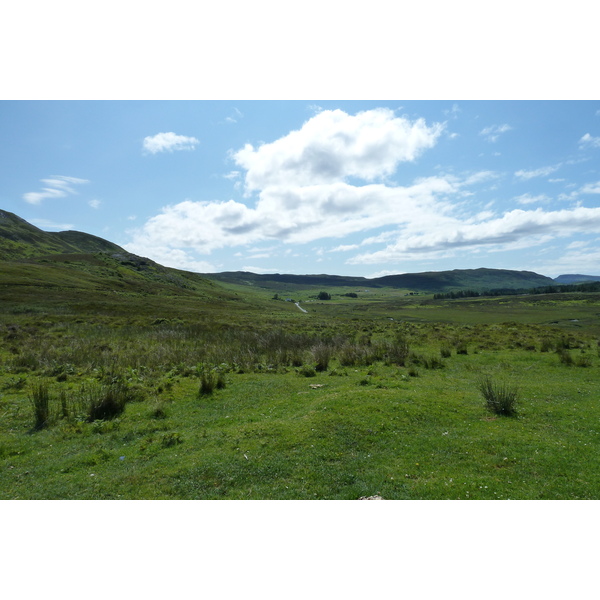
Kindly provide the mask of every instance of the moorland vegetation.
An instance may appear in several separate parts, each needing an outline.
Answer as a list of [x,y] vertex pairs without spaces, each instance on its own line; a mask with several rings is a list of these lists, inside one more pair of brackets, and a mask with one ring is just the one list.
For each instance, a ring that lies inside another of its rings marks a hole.
[[[4,212],[4,253],[0,270],[0,499],[353,499],[376,496],[388,499],[591,499],[600,497],[600,407],[598,401],[600,294],[583,288],[553,293],[435,298],[432,294],[448,292],[443,281],[436,290],[348,282],[326,288],[322,276],[316,281],[207,277],[166,268],[95,239],[91,248],[84,233],[69,237],[70,248],[49,246],[46,236],[22,221],[11,227],[11,214]],[[511,275],[514,286],[522,287],[523,277]]]

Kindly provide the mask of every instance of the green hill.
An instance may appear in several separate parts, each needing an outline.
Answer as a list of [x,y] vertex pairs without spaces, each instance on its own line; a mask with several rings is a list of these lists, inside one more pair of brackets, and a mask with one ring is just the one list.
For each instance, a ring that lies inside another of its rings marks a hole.
[[431,272],[385,276],[377,279],[378,285],[403,288],[411,288],[417,291],[432,292],[444,292],[454,290],[468,289],[478,291],[496,289],[519,289],[530,288],[553,284],[554,282],[551,278],[528,271],[519,271],[496,269],[481,268],[475,269],[445,271],[439,272]]
[[79,312],[110,315],[180,317],[189,312],[196,314],[223,309],[232,310],[242,305],[253,308],[237,295],[198,274],[165,267],[149,259],[132,254],[115,244],[98,237],[78,231],[44,232],[12,213],[0,209],[0,301],[5,312],[36,312],[57,313]]
[[259,286],[275,290],[280,289],[284,284],[287,288],[328,287],[352,287],[409,289],[416,292],[433,293],[468,289],[477,291],[495,289],[523,289],[555,284],[552,279],[533,272],[480,268],[480,269],[443,271],[393,275],[370,279],[362,277],[350,277],[320,274],[321,275],[257,274],[246,272],[229,272],[203,275],[210,279],[233,284]]
[[116,252],[125,252],[122,248],[101,238],[88,234],[75,231],[53,232],[46,232],[36,227],[14,214],[0,209],[0,260],[12,259],[63,253]]
[[[78,231],[45,232],[12,213],[0,209],[0,298],[6,306],[29,305],[33,302],[54,303],[56,309],[77,303],[90,309],[103,311],[120,310],[128,313],[143,312],[153,306],[152,310],[178,314],[188,301],[190,310],[222,307],[226,304],[264,309],[267,294],[305,290],[384,288],[424,293],[436,293],[463,290],[525,289],[555,284],[552,279],[532,272],[495,269],[473,269],[393,275],[373,279],[322,274],[303,275],[285,274],[256,274],[248,272],[228,272],[212,274],[198,274],[165,267],[149,259],[137,256],[102,238]],[[143,310],[130,300],[134,297],[146,299]],[[263,289],[259,294],[251,293],[252,288]],[[161,303],[160,297],[172,299]]]

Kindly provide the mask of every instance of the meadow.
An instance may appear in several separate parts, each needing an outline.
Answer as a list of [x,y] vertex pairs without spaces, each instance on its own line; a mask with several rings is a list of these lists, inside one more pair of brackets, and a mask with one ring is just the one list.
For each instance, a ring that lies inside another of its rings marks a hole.
[[[600,295],[582,293],[447,300],[395,290],[335,290],[329,301],[317,301],[318,289],[250,289],[227,285],[202,298],[185,290],[176,296],[128,292],[103,294],[55,288],[17,298],[4,292],[0,321],[0,499],[354,499],[376,496],[386,499],[594,499],[600,498],[600,407],[598,401]],[[503,412],[483,395],[486,383],[493,394],[512,397],[511,410]],[[286,298],[301,302],[305,314]]]

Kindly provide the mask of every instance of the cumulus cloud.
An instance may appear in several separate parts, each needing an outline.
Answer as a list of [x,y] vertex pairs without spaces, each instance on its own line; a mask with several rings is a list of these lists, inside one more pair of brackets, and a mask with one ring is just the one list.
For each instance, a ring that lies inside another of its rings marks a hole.
[[159,133],[153,136],[148,136],[143,139],[143,148],[145,152],[153,154],[161,152],[169,152],[185,150],[193,150],[200,141],[194,137],[189,137],[182,135],[178,135],[172,132]]
[[579,145],[584,148],[587,147],[600,148],[600,137],[594,137],[587,133],[579,140]]
[[[398,184],[393,179],[400,164],[414,161],[437,143],[444,130],[443,124],[428,124],[421,119],[411,121],[387,109],[375,109],[351,115],[339,110],[322,110],[311,117],[298,129],[274,141],[253,146],[249,144],[229,154],[237,168],[225,177],[244,182],[246,202],[233,200],[204,202],[188,200],[167,206],[132,233],[132,242],[125,248],[172,266],[191,269],[194,264],[193,253],[209,254],[223,248],[276,242],[303,244],[325,239],[341,240],[331,251],[352,253],[346,263],[353,264],[387,263],[448,255],[461,250],[473,252],[525,247],[582,231],[600,231],[600,209],[577,208],[562,211],[514,210],[501,214],[482,209],[474,193],[499,177],[498,173],[485,170],[469,173],[436,175]],[[529,171],[516,171],[515,176],[524,180],[547,175],[561,166],[556,165]],[[542,194],[527,193],[512,200],[522,205],[546,202],[548,198]],[[511,129],[507,124],[484,129],[480,134],[493,137]],[[347,235],[368,232],[372,235],[352,244],[342,241]],[[600,183],[588,185],[587,194],[600,192]],[[265,251],[245,259],[266,258]],[[371,246],[372,252],[360,252],[366,246]],[[205,265],[196,270],[212,270]]]
[[[412,122],[387,109],[377,109],[350,115],[340,110],[320,112],[307,121],[301,128],[275,141],[255,148],[249,144],[230,155],[236,164],[245,170],[246,193],[259,192],[254,208],[233,200],[217,202],[200,202],[186,201],[166,207],[134,234],[133,243],[140,247],[166,246],[175,245],[207,253],[219,248],[271,240],[302,243],[326,237],[340,237],[349,233],[385,225],[391,221],[404,222],[414,207],[424,210],[433,203],[433,194],[449,193],[455,184],[450,178],[429,178],[415,183],[409,187],[389,187],[380,181],[393,173],[399,162],[415,160],[421,153],[435,144],[443,129],[439,123],[429,126],[421,119]],[[364,185],[349,183],[348,178],[363,179]]]
[[142,229],[135,231],[133,243],[148,247],[175,244],[179,247],[192,248],[204,253],[228,246],[246,245],[268,240],[275,240],[291,243],[304,243],[325,238],[340,238],[349,234],[394,224],[405,224],[409,222],[431,222],[431,211],[441,214],[452,207],[443,200],[444,195],[456,192],[462,184],[452,178],[433,177],[419,181],[408,187],[388,187],[382,184],[358,186],[338,182],[326,185],[295,187],[272,187],[262,192],[255,208],[249,208],[245,204],[231,200],[224,202],[200,202],[186,201],[163,208],[162,212],[146,222]]
[[350,115],[341,110],[329,110],[320,112],[305,123],[301,128],[274,142],[263,144],[256,149],[249,143],[232,155],[235,162],[246,170],[245,184],[249,192],[274,186],[291,185],[296,186],[326,184],[355,177],[368,181],[378,180],[393,173],[400,161],[413,161],[427,149],[434,146],[444,127],[438,123],[428,127],[423,119],[412,122],[396,115],[390,109],[375,109]]
[[50,198],[63,198],[77,193],[73,186],[88,183],[88,180],[67,176],[51,176],[51,178],[40,180],[45,185],[40,192],[30,192],[23,194],[22,198],[27,202],[34,205],[39,205],[44,200]]
[[486,138],[486,140],[493,143],[497,141],[500,135],[512,129],[512,127],[507,124],[500,125],[495,125],[489,126],[481,130],[478,134]]

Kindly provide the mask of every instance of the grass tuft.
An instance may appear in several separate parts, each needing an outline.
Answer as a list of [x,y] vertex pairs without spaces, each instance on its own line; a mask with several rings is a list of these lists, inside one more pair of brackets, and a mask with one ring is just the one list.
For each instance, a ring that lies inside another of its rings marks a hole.
[[484,376],[478,383],[478,388],[483,396],[486,403],[486,408],[497,415],[512,416],[516,415],[516,406],[518,395],[518,389],[506,383],[495,383],[490,376]]
[[30,400],[33,408],[34,418],[34,430],[40,430],[48,426],[50,421],[50,392],[48,383],[44,381],[38,381],[32,384]]

